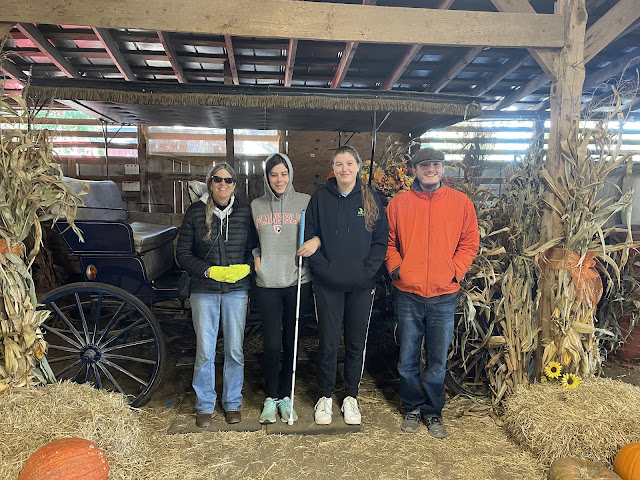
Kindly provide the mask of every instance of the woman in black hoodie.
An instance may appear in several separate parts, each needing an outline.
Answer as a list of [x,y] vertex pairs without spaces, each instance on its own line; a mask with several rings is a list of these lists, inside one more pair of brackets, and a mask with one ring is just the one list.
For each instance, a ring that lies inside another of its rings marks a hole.
[[[333,168],[335,176],[319,187],[311,198],[306,217],[305,242],[298,253],[308,257],[313,276],[313,288],[317,304],[319,341],[318,382],[321,396],[315,407],[315,424],[325,425],[332,422],[332,395],[335,385],[338,349],[341,335],[344,328],[345,357],[344,380],[346,397],[341,406],[346,424],[361,424],[361,418],[356,399],[363,370],[367,335],[374,294],[374,279],[384,260],[388,242],[388,230],[387,219],[380,201],[367,185],[362,183],[359,177],[361,162],[358,152],[350,145],[337,148],[333,158]],[[315,250],[316,237],[320,240],[320,247]]]

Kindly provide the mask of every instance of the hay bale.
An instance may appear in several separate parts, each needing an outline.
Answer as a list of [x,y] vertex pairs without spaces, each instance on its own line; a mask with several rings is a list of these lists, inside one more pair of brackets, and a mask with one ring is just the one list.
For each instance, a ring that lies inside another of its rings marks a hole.
[[613,379],[594,378],[585,380],[577,389],[567,390],[556,382],[539,383],[519,387],[508,400],[504,417],[504,426],[511,437],[538,457],[541,463],[548,466],[557,458],[576,457],[611,464],[617,451],[625,444],[640,438],[640,418],[637,414],[640,409],[640,388]]

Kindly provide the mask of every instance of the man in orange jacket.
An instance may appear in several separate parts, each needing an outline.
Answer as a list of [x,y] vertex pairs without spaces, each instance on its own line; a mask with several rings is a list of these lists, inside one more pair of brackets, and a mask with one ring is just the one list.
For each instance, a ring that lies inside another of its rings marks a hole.
[[[406,432],[416,433],[422,418],[434,438],[446,438],[446,429],[441,420],[441,413],[445,403],[444,379],[446,370],[446,359],[454,328],[454,315],[459,283],[468,270],[478,251],[479,237],[476,213],[471,200],[464,194],[443,185],[444,153],[432,148],[422,148],[412,156],[410,164],[416,169],[416,177],[410,190],[395,196],[388,205],[389,243],[385,263],[394,284],[394,307],[398,328],[397,335],[400,345],[398,368],[400,379],[399,393],[405,412],[401,429]],[[420,374],[420,358],[423,339],[426,357],[421,389]]]

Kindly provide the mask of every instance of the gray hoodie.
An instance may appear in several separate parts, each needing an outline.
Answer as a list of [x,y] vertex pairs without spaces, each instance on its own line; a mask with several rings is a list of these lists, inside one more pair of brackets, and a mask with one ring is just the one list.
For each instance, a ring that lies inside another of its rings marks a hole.
[[[293,187],[293,171],[290,159],[284,154],[278,153],[286,162],[289,172],[289,182],[283,194],[278,198],[270,187],[268,179],[268,173],[264,171],[264,182],[265,194],[251,202],[252,215],[259,237],[259,247],[253,250],[254,258],[261,256],[261,263],[256,275],[256,282],[259,287],[270,288],[284,288],[296,285],[298,277],[298,260],[296,254],[298,248],[299,230],[301,211],[306,209],[310,198],[308,194],[296,192]],[[302,284],[312,280],[305,261],[302,272]]]

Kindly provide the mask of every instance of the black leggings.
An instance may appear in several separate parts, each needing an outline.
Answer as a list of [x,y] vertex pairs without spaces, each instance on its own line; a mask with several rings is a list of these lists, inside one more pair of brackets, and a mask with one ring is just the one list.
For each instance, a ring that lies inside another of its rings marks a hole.
[[[262,332],[264,344],[263,365],[263,370],[265,382],[265,395],[274,399],[290,396],[293,365],[294,334],[296,311],[297,285],[284,288],[270,288],[256,287],[255,291],[258,309],[262,323]],[[305,302],[310,296],[311,290],[311,283],[301,284],[301,303]],[[301,305],[300,318],[304,310]],[[282,350],[282,366],[280,364]]]

